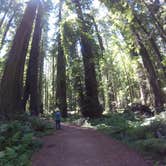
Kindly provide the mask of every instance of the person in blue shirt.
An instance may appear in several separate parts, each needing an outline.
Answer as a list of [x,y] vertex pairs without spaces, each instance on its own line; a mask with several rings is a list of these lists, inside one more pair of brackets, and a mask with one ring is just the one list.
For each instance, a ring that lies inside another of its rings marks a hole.
[[56,129],[61,129],[61,123],[60,125],[61,121],[61,113],[58,107],[55,109],[55,119],[56,125]]

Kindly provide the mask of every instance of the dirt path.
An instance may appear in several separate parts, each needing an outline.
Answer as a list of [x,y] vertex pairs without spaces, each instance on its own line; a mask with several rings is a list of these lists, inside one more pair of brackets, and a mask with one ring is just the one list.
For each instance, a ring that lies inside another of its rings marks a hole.
[[53,135],[49,136],[43,138],[44,144],[43,148],[37,153],[33,156],[32,161],[32,166],[149,166],[140,155],[126,146],[117,141],[113,140],[109,137],[105,135],[91,129],[85,129],[73,126],[63,126],[63,129],[54,133]]

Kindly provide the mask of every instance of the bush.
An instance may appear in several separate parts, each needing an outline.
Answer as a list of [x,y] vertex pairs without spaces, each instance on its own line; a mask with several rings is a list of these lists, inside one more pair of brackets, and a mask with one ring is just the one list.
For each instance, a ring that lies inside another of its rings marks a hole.
[[161,156],[159,155],[165,155],[166,153],[166,140],[164,139],[155,138],[151,138],[149,139],[143,140],[139,140],[134,143],[134,144],[136,147],[138,149],[142,151],[153,153],[153,154]]
[[30,116],[29,121],[31,125],[32,130],[33,129],[36,136],[42,136],[52,133],[52,132],[54,128],[53,124],[52,124],[45,120],[40,119],[40,118],[35,117],[31,117]]
[[160,160],[164,161],[164,159],[166,152],[166,123],[165,118],[154,118],[154,120],[147,124],[149,125],[144,125],[144,121],[148,120],[146,119],[138,119],[133,116],[133,113],[127,112],[123,113],[113,113],[109,115],[105,116],[101,117],[103,118],[93,120],[93,119],[89,120],[89,122],[92,125],[97,127],[97,129],[105,133],[110,135],[114,138],[119,140],[140,151],[145,154],[152,156],[154,160]]
[[26,118],[26,122],[24,121],[18,121],[18,120],[11,122],[1,123],[0,126],[0,166],[29,166],[30,164],[30,158],[33,152],[37,150],[42,146],[42,142],[37,139],[36,135],[44,135],[48,134],[48,130],[50,134],[50,132],[53,131],[53,125],[45,121],[38,118],[28,117],[23,117]]

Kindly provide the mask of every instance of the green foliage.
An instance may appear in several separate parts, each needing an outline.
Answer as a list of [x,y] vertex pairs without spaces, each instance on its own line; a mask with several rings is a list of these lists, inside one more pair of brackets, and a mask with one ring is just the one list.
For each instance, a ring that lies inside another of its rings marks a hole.
[[48,134],[52,132],[54,128],[53,124],[52,124],[47,121],[41,119],[37,117],[31,117],[29,120],[31,124],[31,126],[35,133],[35,135],[40,136]]
[[151,153],[155,153],[157,155],[165,155],[166,151],[166,140],[164,139],[152,138],[148,138],[150,139],[140,140],[136,141],[134,145],[137,147],[135,148],[142,150],[140,151],[145,151]]
[[143,120],[139,119],[138,119],[133,115],[134,114],[129,112],[127,113],[113,113],[104,117],[99,119],[89,120],[89,122],[93,127],[97,127],[98,130],[107,134],[114,138],[119,140],[138,150],[147,155],[154,156],[154,160],[164,160],[164,158],[166,151],[166,121],[162,119],[158,118],[157,118],[147,125],[143,125],[148,119]]
[[[105,133],[109,134],[115,138],[118,139],[123,140],[125,135],[126,135],[126,130],[130,129],[134,124],[138,123],[136,119],[135,118],[131,112],[131,116],[128,116],[128,118],[125,114],[113,113],[112,114],[102,117],[104,118],[92,120],[89,121],[93,127],[94,126],[97,125],[97,127],[100,131],[104,131]],[[132,124],[131,126],[131,122],[133,122]]]
[[33,152],[37,150],[41,147],[42,144],[43,143],[34,136],[42,135],[45,135],[51,132],[53,128],[53,126],[49,123],[44,120],[42,120],[38,118],[30,117],[31,118],[23,116],[25,120],[26,118],[26,122],[24,121],[15,121],[3,123],[0,124],[0,166],[29,166],[30,164],[30,158]]
[[31,130],[28,125],[23,125],[19,122],[18,121],[14,121],[14,122],[7,123],[5,124],[1,124],[0,129],[0,135],[1,133],[0,140],[0,165],[10,166],[11,165],[17,165],[17,164],[21,166],[25,165],[29,163],[29,158],[33,150],[33,146],[35,142],[33,142],[33,134]]

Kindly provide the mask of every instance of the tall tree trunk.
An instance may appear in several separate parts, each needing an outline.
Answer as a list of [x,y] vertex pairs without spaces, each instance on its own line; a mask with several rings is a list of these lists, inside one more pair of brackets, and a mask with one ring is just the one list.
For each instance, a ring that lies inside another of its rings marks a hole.
[[76,76],[75,80],[76,78],[76,85],[78,93],[78,101],[81,112],[82,112],[82,110],[84,106],[84,99],[83,86],[81,79],[81,77],[80,76]]
[[32,47],[31,47],[29,63],[27,73],[27,78],[25,90],[26,90],[25,93],[23,102],[24,104],[24,109],[26,104],[28,98],[30,97],[30,107],[31,115],[36,116],[40,113],[39,108],[39,99],[38,74],[38,70],[40,54],[40,45],[42,26],[41,27],[42,11],[42,6],[39,1],[38,3],[39,3],[35,26],[32,43]]
[[[56,101],[58,105],[60,110],[61,110],[62,114],[63,117],[67,117],[67,110],[66,93],[66,62],[64,52],[62,45],[62,41],[60,31],[59,29],[58,44],[58,48],[57,65],[57,74],[56,85],[57,83],[56,90]],[[61,13],[63,0],[60,0],[59,7],[59,26],[60,28],[61,18]]]
[[135,33],[137,40],[138,43],[140,47],[140,52],[143,62],[144,66],[147,71],[149,82],[153,92],[154,98],[154,102],[156,109],[161,108],[159,107],[163,107],[164,102],[164,98],[162,97],[164,97],[162,91],[160,87],[159,80],[158,81],[157,76],[154,68],[152,63],[151,62],[150,56],[146,48],[142,42],[141,41],[139,34]]
[[32,29],[32,25],[36,14],[36,10],[37,4],[35,0],[33,0],[29,2],[27,7],[20,25],[19,26],[16,32],[11,49],[9,52],[8,57],[3,75],[1,83],[0,92],[0,113],[1,117],[6,119],[10,119],[14,117],[15,113],[19,113],[22,109],[21,101],[22,85],[22,81],[24,68],[26,53],[28,46]]
[[49,109],[49,104],[48,100],[49,100],[48,87],[48,83],[45,75],[45,81],[44,79],[45,87],[45,108],[48,113]]
[[102,55],[103,55],[103,51],[105,50],[103,43],[103,41],[99,31],[98,26],[96,23],[95,19],[92,15],[91,17],[93,22],[93,24],[95,28],[96,33],[98,41]]
[[155,40],[153,36],[149,35],[151,34],[146,30],[142,24],[142,23],[139,19],[136,14],[134,14],[135,18],[135,20],[143,31],[147,36],[147,37],[152,36],[149,38],[149,42],[151,45],[156,55],[158,64],[159,66],[163,71],[165,77],[166,79],[166,69],[164,65],[162,64],[163,56],[162,56]]
[[56,101],[55,96],[55,84],[56,86],[55,81],[55,66],[56,68],[55,63],[55,57],[56,56],[52,55],[52,104],[54,107],[55,103],[55,99]]
[[81,53],[82,51],[84,65],[85,77],[86,96],[84,106],[83,115],[87,117],[93,117],[91,118],[98,117],[102,114],[102,109],[98,99],[98,88],[97,84],[95,68],[93,51],[92,48],[92,44],[91,42],[86,35],[87,31],[88,32],[86,27],[82,11],[81,6],[79,0],[73,0],[74,4],[75,3],[77,15],[81,22],[80,23],[80,28],[83,32],[80,37],[81,43]]
[[[101,57],[97,57],[97,63],[98,71],[99,79],[100,87],[100,91],[98,91],[102,93],[99,93],[99,100],[100,98],[102,102],[101,102],[103,106],[104,109],[105,105],[105,99],[104,90],[103,83],[102,72],[100,66],[100,61]],[[103,54],[105,49],[104,47],[102,38],[99,31],[98,26],[96,22],[94,17],[92,16],[91,16],[93,23],[93,24],[95,28],[96,33],[98,41],[98,42],[100,49],[101,56],[103,57]]]
[[[126,65],[123,58],[121,58],[122,63],[124,68],[124,75],[126,75],[126,79],[128,87],[129,97],[128,95],[129,99],[129,100],[126,102],[130,101],[129,102],[132,102],[133,96],[131,84],[131,81],[129,73],[127,71]],[[130,103],[126,103],[128,104]]]
[[148,99],[148,94],[150,94],[150,90],[148,89],[147,82],[147,77],[145,72],[144,69],[143,65],[139,62],[138,61],[137,72],[139,80],[140,94],[141,103],[144,105],[145,105],[149,104],[147,103]]
[[39,104],[40,110],[39,110],[42,115],[44,111],[43,104],[43,92],[44,94],[43,87],[43,77],[44,67],[44,63],[45,51],[43,46],[43,42],[42,41],[42,45],[39,62]]

